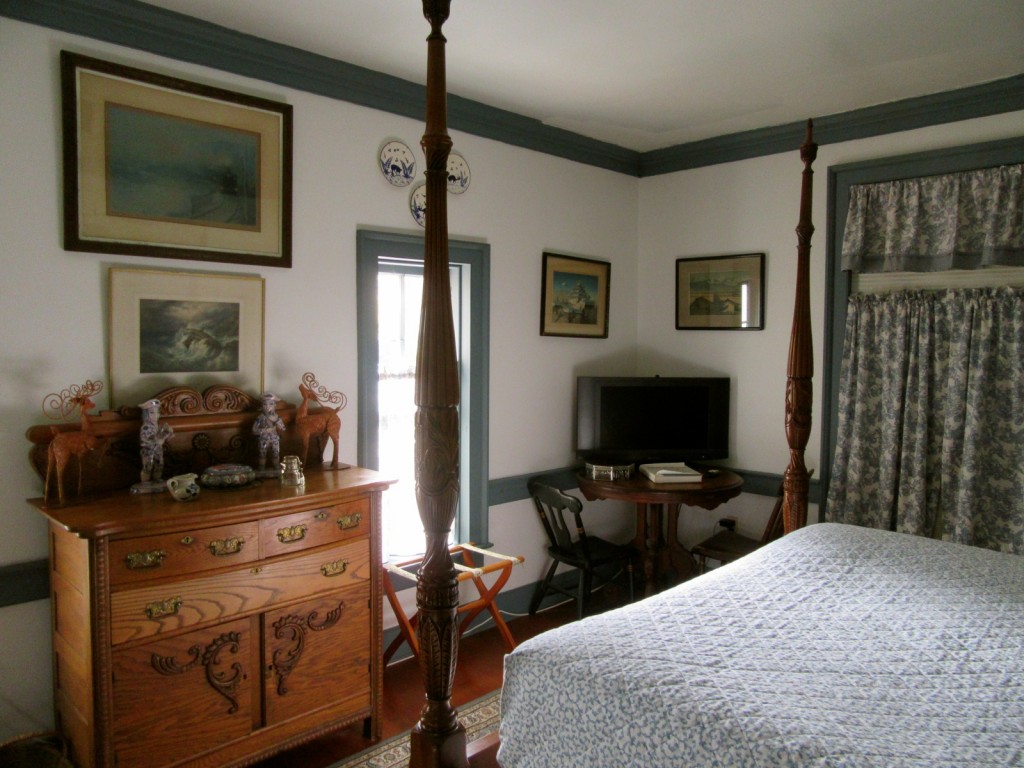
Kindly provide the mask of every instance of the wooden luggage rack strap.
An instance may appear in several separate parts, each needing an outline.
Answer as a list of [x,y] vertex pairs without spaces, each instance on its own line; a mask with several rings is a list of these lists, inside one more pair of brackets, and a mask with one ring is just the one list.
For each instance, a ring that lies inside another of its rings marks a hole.
[[[489,611],[509,650],[516,648],[516,642],[494,601],[509,579],[513,566],[524,563],[524,557],[499,553],[467,543],[453,546],[449,548],[457,574],[457,582],[471,580],[476,587],[479,597],[472,601],[458,604],[458,614],[462,617],[459,628],[460,635],[468,629],[474,619],[485,609]],[[416,582],[418,577],[416,571],[409,569],[422,563],[423,555],[405,561],[384,563],[385,576],[383,580],[387,597],[397,619],[400,632],[384,652],[383,660],[386,665],[403,642],[408,643],[415,657],[419,659],[419,644],[416,633],[418,614],[409,619],[402,608],[388,573]],[[492,558],[494,562],[478,565],[473,553],[486,558]],[[497,572],[497,576],[488,587],[482,576]],[[462,562],[454,561],[457,556]]]

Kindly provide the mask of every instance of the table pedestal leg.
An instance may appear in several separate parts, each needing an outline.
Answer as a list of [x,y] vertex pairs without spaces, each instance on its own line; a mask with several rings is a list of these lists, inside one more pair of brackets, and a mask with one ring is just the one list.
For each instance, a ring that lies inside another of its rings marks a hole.
[[633,543],[634,548],[643,553],[643,571],[645,582],[644,595],[650,596],[669,583],[668,574],[670,570],[675,573],[677,581],[685,581],[696,571],[696,564],[692,554],[678,542],[678,522],[681,504],[636,503],[636,532]]
[[643,570],[645,582],[644,591],[645,596],[653,595],[657,590],[657,583],[661,574],[660,562],[663,556],[665,543],[662,531],[663,523],[660,504],[636,503],[636,534],[634,540],[634,547],[643,553]]
[[672,568],[676,572],[677,581],[686,581],[696,570],[696,564],[691,552],[681,545],[678,540],[678,521],[681,504],[667,504],[668,511],[667,520],[667,548],[668,558]]

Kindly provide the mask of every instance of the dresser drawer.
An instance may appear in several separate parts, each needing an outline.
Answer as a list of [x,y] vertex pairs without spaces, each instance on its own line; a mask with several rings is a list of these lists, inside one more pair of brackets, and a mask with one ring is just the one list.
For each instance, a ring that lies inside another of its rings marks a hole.
[[255,561],[259,558],[258,543],[259,528],[256,521],[236,525],[192,530],[163,535],[110,541],[110,580],[112,585],[134,584],[148,579],[207,571],[216,568]]
[[298,557],[284,557],[213,575],[114,592],[111,596],[111,639],[115,645],[212,622],[248,615],[274,606],[322,592],[359,584],[370,584],[371,577],[369,540],[364,539],[317,550]]
[[263,557],[270,557],[360,537],[368,536],[370,527],[370,505],[368,499],[362,498],[354,501],[266,519],[260,522],[260,546]]

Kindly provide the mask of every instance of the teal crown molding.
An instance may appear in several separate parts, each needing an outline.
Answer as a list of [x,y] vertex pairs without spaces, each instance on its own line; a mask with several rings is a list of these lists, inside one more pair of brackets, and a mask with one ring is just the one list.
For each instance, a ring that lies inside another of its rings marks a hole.
[[[0,0],[0,14],[14,19],[265,81],[419,120],[425,113],[425,90],[422,85],[351,64],[248,35],[134,0]],[[627,175],[645,177],[791,151],[803,142],[805,121],[732,134],[641,153],[547,125],[539,121],[449,93],[448,124],[451,129]],[[815,118],[815,140],[821,145],[1024,109],[1024,73],[991,83]]]

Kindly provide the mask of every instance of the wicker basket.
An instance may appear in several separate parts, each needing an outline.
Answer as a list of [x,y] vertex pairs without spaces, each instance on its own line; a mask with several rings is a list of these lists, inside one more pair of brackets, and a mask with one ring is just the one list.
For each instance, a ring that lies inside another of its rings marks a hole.
[[75,768],[67,755],[67,744],[61,736],[54,732],[41,732],[18,737],[0,745],[0,765],[4,768]]

